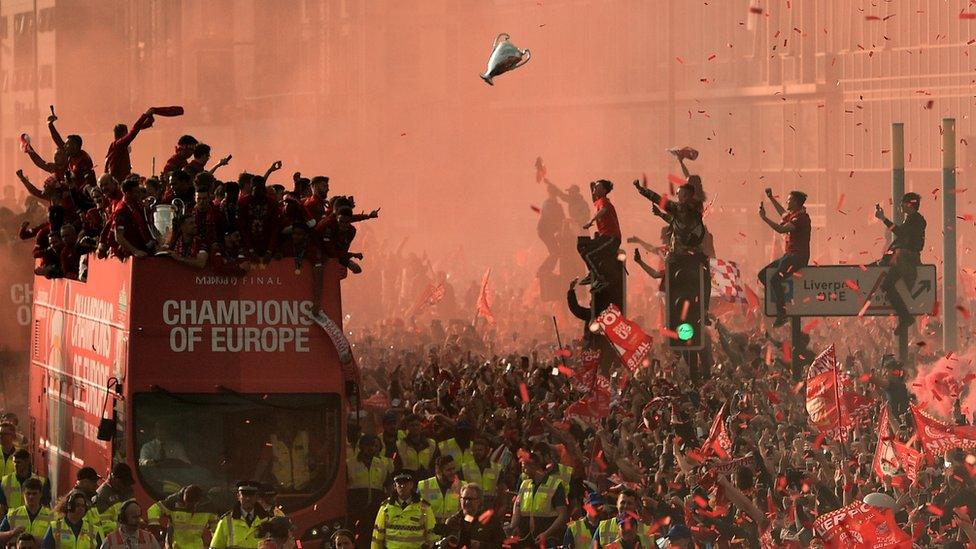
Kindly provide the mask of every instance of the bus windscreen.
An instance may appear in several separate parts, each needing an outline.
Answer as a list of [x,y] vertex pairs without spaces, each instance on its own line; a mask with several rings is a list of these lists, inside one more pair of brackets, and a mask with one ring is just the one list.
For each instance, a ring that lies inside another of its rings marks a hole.
[[341,455],[341,397],[337,394],[242,394],[230,392],[211,394],[170,393],[162,390],[135,394],[133,408],[135,432],[133,449],[137,455],[137,472],[143,486],[154,499],[161,499],[190,484],[199,485],[216,506],[233,498],[235,482],[242,480],[256,481],[277,493],[277,503],[286,512],[302,509],[322,497],[335,482]]

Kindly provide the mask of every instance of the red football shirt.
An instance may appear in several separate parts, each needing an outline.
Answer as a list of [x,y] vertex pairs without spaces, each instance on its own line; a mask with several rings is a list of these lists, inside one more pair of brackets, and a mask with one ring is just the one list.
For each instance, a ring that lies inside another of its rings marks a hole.
[[617,215],[614,207],[607,197],[602,197],[594,201],[594,208],[597,212],[607,207],[608,212],[596,220],[597,233],[602,236],[610,236],[621,240],[621,232]]
[[794,229],[786,234],[785,249],[786,253],[806,258],[810,257],[811,220],[805,209],[801,209],[795,212],[787,212],[783,218],[783,223],[790,223],[794,225]]

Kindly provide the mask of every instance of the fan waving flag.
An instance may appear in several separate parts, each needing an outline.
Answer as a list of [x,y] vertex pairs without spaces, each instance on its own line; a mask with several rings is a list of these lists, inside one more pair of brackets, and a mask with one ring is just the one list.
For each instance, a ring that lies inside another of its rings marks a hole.
[[651,338],[634,322],[624,317],[617,305],[611,303],[596,319],[604,334],[613,345],[620,357],[622,363],[632,371],[636,370],[643,362],[651,348]]
[[976,426],[960,426],[949,424],[935,418],[922,410],[917,406],[913,404],[911,410],[915,421],[918,439],[924,451],[930,454],[940,454],[946,451],[958,448],[963,449],[971,449],[976,448]]
[[864,413],[868,409],[869,400],[856,393],[845,391],[843,385],[848,381],[838,367],[833,343],[816,358],[809,368],[806,380],[806,406],[810,422],[818,431],[834,438],[843,438],[852,427],[856,416]]
[[725,427],[725,416],[727,404],[723,404],[714,419],[707,438],[701,449],[702,453],[706,455],[714,455],[723,460],[727,460],[731,458],[731,454],[733,447],[733,443]]
[[878,548],[895,549],[912,549],[912,538],[898,527],[892,510],[871,506],[862,501],[857,501],[847,506],[822,514],[813,523],[814,534],[822,540],[825,549],[874,549]]
[[[915,482],[921,461],[924,454],[905,444],[898,441],[891,431],[889,420],[889,414],[887,405],[882,405],[882,410],[877,424],[878,441],[873,462],[873,469],[879,480],[889,477],[896,479],[893,484],[897,486],[902,484],[907,476],[908,481]],[[904,472],[904,476],[899,475],[900,470]]]
[[709,258],[709,262],[712,275],[711,284],[711,297],[720,298],[732,303],[747,304],[748,300],[747,295],[743,288],[741,281],[741,273],[738,265],[734,262],[713,258]]
[[477,316],[486,318],[489,325],[493,325],[495,322],[490,306],[490,302],[488,294],[488,286],[491,270],[492,269],[488,268],[483,278],[481,288],[477,302]]

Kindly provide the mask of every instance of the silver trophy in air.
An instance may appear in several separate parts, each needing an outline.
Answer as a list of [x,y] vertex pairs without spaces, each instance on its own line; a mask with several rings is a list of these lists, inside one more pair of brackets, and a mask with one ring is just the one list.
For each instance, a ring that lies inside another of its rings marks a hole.
[[150,231],[157,244],[157,254],[167,254],[174,230],[177,216],[182,218],[185,212],[185,204],[180,198],[174,198],[171,204],[157,204],[155,198],[151,198],[147,206],[148,215],[151,221],[149,224]]
[[493,42],[492,51],[487,63],[487,69],[485,73],[479,76],[489,85],[493,85],[493,78],[499,75],[521,66],[528,62],[531,57],[529,49],[521,50],[510,42],[510,36],[505,33],[500,33]]

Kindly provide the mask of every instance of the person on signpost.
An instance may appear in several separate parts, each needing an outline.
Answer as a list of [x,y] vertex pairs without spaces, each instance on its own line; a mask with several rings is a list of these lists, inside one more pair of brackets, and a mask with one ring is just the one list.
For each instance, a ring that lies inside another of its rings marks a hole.
[[782,326],[787,320],[785,309],[784,282],[795,273],[808,265],[810,252],[811,220],[804,207],[807,195],[802,192],[794,190],[789,193],[785,210],[773,195],[772,189],[766,188],[765,192],[773,207],[782,218],[780,222],[773,221],[766,215],[764,203],[760,203],[759,212],[760,218],[776,232],[786,235],[785,252],[783,256],[775,260],[760,271],[759,276],[760,283],[765,286],[768,280],[776,307],[776,319],[773,326]]
[[889,267],[883,278],[882,287],[890,304],[899,318],[895,333],[907,333],[907,329],[915,322],[904,300],[895,286],[899,281],[903,281],[910,292],[917,278],[917,267],[920,263],[920,253],[924,247],[926,222],[923,216],[919,213],[920,197],[917,193],[909,192],[904,195],[901,202],[901,210],[905,216],[904,223],[897,225],[888,219],[880,205],[876,204],[875,217],[883,222],[893,233],[893,239],[881,260],[876,264]]

